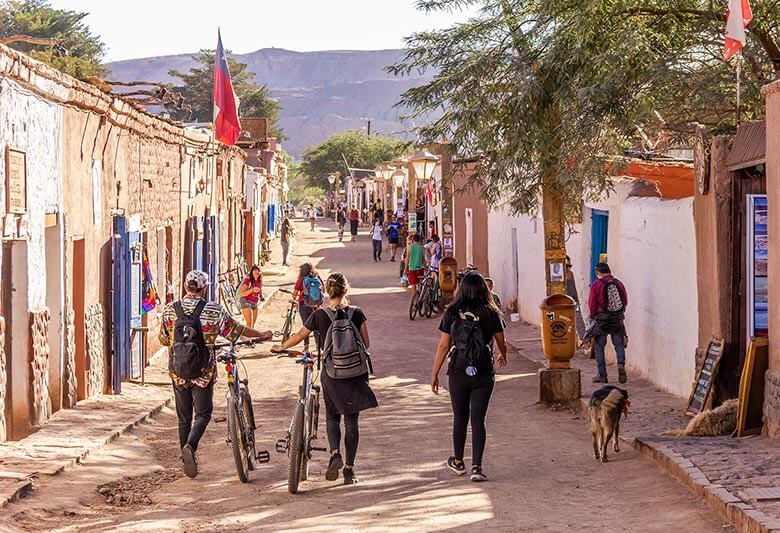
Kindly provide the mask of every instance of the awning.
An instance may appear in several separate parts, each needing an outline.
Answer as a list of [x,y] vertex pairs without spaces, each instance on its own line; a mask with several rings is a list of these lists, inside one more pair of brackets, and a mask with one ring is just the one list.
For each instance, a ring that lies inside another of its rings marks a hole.
[[765,164],[766,156],[766,125],[765,121],[749,121],[739,125],[732,148],[729,152],[725,165],[728,170],[733,171],[756,166],[761,164]]

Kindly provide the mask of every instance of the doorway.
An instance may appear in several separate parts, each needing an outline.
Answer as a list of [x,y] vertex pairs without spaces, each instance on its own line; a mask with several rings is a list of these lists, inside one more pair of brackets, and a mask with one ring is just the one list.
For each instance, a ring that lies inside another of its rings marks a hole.
[[509,308],[513,311],[517,311],[517,305],[519,289],[519,256],[518,235],[517,228],[511,228],[511,242],[512,264],[511,294],[509,300]]
[[466,242],[466,267],[474,266],[473,241],[473,210],[470,208],[465,208]]
[[600,256],[607,253],[608,235],[608,223],[609,215],[608,211],[597,210],[593,209],[591,215],[592,224],[591,255],[591,262],[590,277],[591,283],[596,280],[595,268],[599,261]]
[[77,390],[77,401],[87,398],[88,392],[86,335],[85,312],[85,241],[83,237],[74,237],[73,242],[72,285],[72,298],[74,314],[75,365]]
[[49,358],[49,390],[53,413],[62,408],[63,352],[62,337],[59,332],[64,331],[62,323],[63,290],[62,275],[62,252],[60,227],[57,223],[45,229],[46,293],[46,306],[49,310],[51,318],[48,330]]

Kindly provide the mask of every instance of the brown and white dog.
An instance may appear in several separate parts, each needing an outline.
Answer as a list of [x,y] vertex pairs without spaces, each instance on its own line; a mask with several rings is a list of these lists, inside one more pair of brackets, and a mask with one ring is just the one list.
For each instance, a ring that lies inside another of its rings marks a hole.
[[615,453],[619,452],[619,426],[621,414],[627,417],[629,404],[627,390],[608,385],[592,393],[589,403],[590,427],[593,439],[593,448],[596,459],[607,463],[607,447],[610,440],[614,438],[613,449]]

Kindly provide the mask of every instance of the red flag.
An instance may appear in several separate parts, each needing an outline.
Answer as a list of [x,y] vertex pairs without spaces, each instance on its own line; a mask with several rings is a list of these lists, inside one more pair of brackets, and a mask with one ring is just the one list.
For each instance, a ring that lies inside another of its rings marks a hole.
[[748,0],[729,0],[729,8],[727,14],[727,18],[725,36],[724,60],[727,60],[737,53],[744,47],[746,39],[745,34],[745,29],[752,20],[752,11]]
[[221,36],[218,30],[218,43],[216,51],[214,71],[214,90],[213,94],[214,100],[214,127],[216,139],[228,145],[235,145],[240,133],[241,129],[238,113],[239,100],[233,87],[228,64],[221,40]]

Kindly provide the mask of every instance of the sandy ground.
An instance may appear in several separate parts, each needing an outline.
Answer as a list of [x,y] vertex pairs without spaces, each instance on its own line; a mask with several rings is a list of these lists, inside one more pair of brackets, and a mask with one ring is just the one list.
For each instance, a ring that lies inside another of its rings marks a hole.
[[[620,451],[606,465],[594,461],[586,420],[576,412],[548,410],[536,404],[537,382],[534,366],[516,354],[510,354],[510,366],[500,371],[490,410],[484,468],[491,481],[478,484],[452,474],[443,465],[451,450],[451,415],[447,393],[434,397],[429,388],[430,367],[438,336],[436,319],[408,321],[407,296],[398,286],[398,263],[373,263],[367,235],[355,243],[338,243],[331,225],[311,233],[301,224],[293,262],[308,258],[320,263],[323,274],[339,269],[352,280],[352,303],[363,307],[368,317],[376,377],[371,381],[382,406],[361,415],[361,439],[356,468],[360,483],[351,487],[324,481],[325,454],[314,455],[309,478],[296,496],[286,493],[286,456],[272,452],[270,463],[251,473],[249,484],[239,482],[225,441],[226,423],[212,421],[198,450],[202,473],[194,480],[182,476],[178,457],[175,414],[169,409],[97,453],[83,465],[37,483],[35,494],[2,509],[0,529],[46,531],[354,531],[472,531],[481,527],[505,531],[730,531],[714,512],[654,464],[629,450]],[[276,439],[284,435],[293,408],[300,371],[291,361],[271,357],[267,347],[245,354],[258,425],[258,447],[272,450]],[[260,326],[279,328],[285,303],[280,299],[269,304]],[[225,379],[221,378],[215,398],[215,417],[224,416]],[[270,283],[290,283],[292,274],[266,280]],[[322,436],[324,440],[324,417],[321,413]]]

